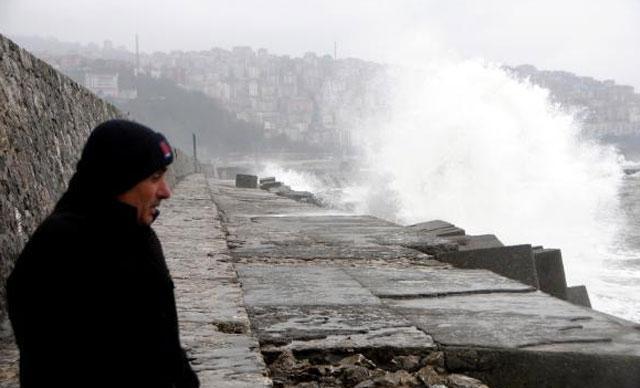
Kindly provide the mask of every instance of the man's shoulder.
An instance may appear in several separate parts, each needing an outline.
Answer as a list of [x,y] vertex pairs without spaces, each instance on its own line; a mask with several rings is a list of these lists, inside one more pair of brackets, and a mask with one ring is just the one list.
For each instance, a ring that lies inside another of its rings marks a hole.
[[81,241],[86,238],[87,233],[89,229],[89,224],[84,216],[71,213],[59,212],[54,212],[45,218],[30,237],[27,246],[34,246],[46,248],[53,246],[67,246],[75,242]]
[[23,249],[16,262],[11,278],[20,278],[34,273],[42,275],[47,273],[51,276],[57,276],[64,264],[74,260],[87,238],[85,223],[82,217],[71,214],[54,212],[47,217],[36,229]]
[[53,212],[41,223],[34,234],[34,238],[37,234],[42,234],[58,236],[73,235],[76,233],[80,233],[88,227],[88,221],[86,216],[68,212]]

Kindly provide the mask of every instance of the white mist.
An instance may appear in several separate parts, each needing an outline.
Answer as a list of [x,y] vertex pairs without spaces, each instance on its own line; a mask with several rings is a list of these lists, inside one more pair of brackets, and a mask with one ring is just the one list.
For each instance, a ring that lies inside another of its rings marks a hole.
[[617,232],[618,192],[622,179],[619,156],[614,149],[601,146],[581,137],[579,125],[572,116],[550,103],[548,91],[513,78],[498,66],[477,61],[461,61],[438,64],[425,69],[407,71],[396,69],[390,76],[390,113],[386,119],[369,121],[366,127],[358,128],[357,138],[364,140],[365,165],[371,174],[366,185],[347,189],[347,193],[360,194],[358,210],[407,224],[441,218],[465,229],[468,234],[494,233],[506,244],[527,243],[562,249],[569,284],[587,284],[595,308],[608,310],[603,303],[604,295],[611,292],[599,278],[605,256]]

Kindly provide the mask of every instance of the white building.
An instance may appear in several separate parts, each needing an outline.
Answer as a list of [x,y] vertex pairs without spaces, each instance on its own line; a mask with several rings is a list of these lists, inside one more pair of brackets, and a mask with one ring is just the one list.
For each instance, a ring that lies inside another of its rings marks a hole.
[[98,96],[103,97],[107,97],[118,98],[119,91],[118,86],[118,73],[111,74],[85,73],[85,86]]

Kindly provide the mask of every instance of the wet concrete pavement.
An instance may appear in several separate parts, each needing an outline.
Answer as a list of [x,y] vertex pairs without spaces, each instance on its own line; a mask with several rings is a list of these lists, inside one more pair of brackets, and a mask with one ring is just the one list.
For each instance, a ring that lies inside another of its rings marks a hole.
[[252,327],[265,355],[290,350],[305,354],[334,352],[338,354],[366,353],[383,347],[387,353],[405,354],[409,351],[427,354],[437,348],[445,352],[448,370],[478,377],[494,386],[565,386],[586,387],[615,386],[640,387],[640,326],[584,307],[577,306],[538,291],[533,287],[481,269],[459,269],[434,260],[429,255],[395,244],[392,235],[403,235],[401,226],[372,217],[340,213],[279,197],[265,191],[232,187],[230,182],[209,180],[213,197],[223,215],[223,224],[227,229],[234,264],[237,269]]
[[242,291],[226,244],[225,233],[219,219],[217,210],[212,201],[204,176],[196,174],[186,178],[175,188],[172,198],[162,206],[162,215],[153,226],[162,242],[167,263],[174,280],[182,343],[186,349],[203,387],[250,387],[271,386],[270,380],[266,376],[266,370],[257,340],[251,335],[248,316],[244,307]]

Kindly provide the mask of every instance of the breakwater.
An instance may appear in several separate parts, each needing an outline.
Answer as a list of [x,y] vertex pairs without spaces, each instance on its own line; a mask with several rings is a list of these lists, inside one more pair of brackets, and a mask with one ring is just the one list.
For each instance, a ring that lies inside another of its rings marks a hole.
[[[634,387],[640,380],[640,326],[568,301],[567,289],[562,281],[559,251],[524,245],[504,247],[495,236],[467,236],[461,228],[439,221],[404,227],[373,217],[343,213],[275,195],[264,190],[232,187],[232,183],[212,182],[213,195],[228,234],[227,240],[242,287],[249,318],[271,372],[284,387],[311,379],[320,385],[336,383],[328,369],[346,367],[339,362],[349,356],[357,356],[360,367],[356,381],[340,376],[342,386],[370,386],[383,370],[390,379],[403,379],[408,386],[421,386],[419,371],[431,365],[426,361],[429,357],[442,359],[441,373],[470,375],[494,387],[592,387],[611,386]],[[409,359],[416,361],[405,369],[398,366]]]

